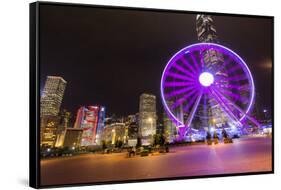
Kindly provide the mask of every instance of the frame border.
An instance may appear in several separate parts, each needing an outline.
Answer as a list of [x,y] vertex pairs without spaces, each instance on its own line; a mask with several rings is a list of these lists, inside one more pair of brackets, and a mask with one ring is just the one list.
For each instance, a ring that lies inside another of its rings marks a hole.
[[[115,184],[132,183],[149,182],[173,180],[193,179],[204,178],[227,177],[242,176],[268,174],[274,174],[275,169],[274,160],[274,130],[275,127],[274,116],[274,73],[274,16],[255,15],[209,12],[178,10],[151,8],[132,7],[105,5],[98,5],[74,3],[48,2],[37,1],[29,4],[29,37],[30,41],[29,50],[30,50],[29,55],[30,63],[29,68],[30,72],[29,85],[29,148],[29,186],[35,188],[49,188],[82,186],[97,185],[104,185]],[[223,174],[218,174],[195,176],[185,176],[160,178],[129,180],[105,181],[100,182],[84,183],[59,184],[49,185],[41,185],[40,164],[40,89],[40,64],[39,60],[40,56],[39,50],[40,46],[39,35],[40,37],[40,7],[45,5],[52,6],[79,7],[108,9],[140,11],[149,12],[177,13],[184,14],[208,14],[218,16],[246,17],[249,18],[264,18],[272,20],[272,71],[272,111],[271,109],[272,117],[272,171],[251,172]]]

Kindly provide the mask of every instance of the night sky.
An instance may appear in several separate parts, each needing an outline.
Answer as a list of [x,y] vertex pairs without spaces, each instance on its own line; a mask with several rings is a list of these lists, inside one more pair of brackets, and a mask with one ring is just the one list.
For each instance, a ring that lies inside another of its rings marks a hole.
[[[106,105],[107,115],[115,114],[121,116],[138,112],[140,94],[144,92],[155,94],[157,98],[157,110],[160,114],[162,109],[160,97],[160,81],[162,72],[166,64],[173,54],[184,47],[194,43],[198,43],[195,24],[196,14],[156,12],[135,10],[126,10],[85,7],[41,5],[40,10],[40,81],[42,91],[47,75],[54,75],[63,77],[67,82],[65,94],[63,99],[62,108],[67,109],[75,115],[80,105]],[[248,65],[252,73],[255,83],[258,103],[261,108],[271,109],[272,99],[272,19],[264,17],[241,17],[217,15],[213,17],[219,38],[220,44],[230,48],[240,55]]]

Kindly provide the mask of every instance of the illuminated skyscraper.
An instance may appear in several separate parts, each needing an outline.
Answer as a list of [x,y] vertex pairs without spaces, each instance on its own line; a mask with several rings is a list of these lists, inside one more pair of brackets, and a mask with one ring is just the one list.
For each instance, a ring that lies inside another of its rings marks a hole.
[[201,42],[205,42],[218,43],[218,40],[216,28],[215,28],[213,19],[212,18],[210,15],[197,15],[196,20],[196,27],[198,39]]
[[97,145],[100,145],[102,140],[102,133],[104,129],[105,125],[105,107],[100,106],[99,109],[99,114],[98,123],[95,142]]
[[156,122],[157,118],[156,111],[156,97],[153,95],[144,93],[140,96],[139,111],[139,127],[140,137],[142,138],[143,144],[151,144],[152,142],[152,138],[156,133]]
[[46,80],[45,84],[41,97],[41,106],[40,116],[56,116],[59,114],[60,108],[62,101],[67,82],[61,77],[55,76],[48,76]]
[[50,147],[54,147],[56,143],[59,130],[61,123],[61,116],[59,116],[60,108],[64,93],[65,88],[66,86],[66,82],[62,77],[54,76],[48,76],[46,80],[44,88],[42,93],[41,96],[40,109],[41,107],[40,114],[40,142],[41,146]]
[[[224,60],[223,55],[217,51],[213,49],[207,49],[202,52],[202,58],[205,65],[205,69],[209,72],[213,73],[216,77],[218,79],[219,79],[221,83],[226,85],[228,80],[224,80],[228,77],[227,72],[226,73],[224,66],[223,68]],[[197,15],[196,20],[196,27],[198,39],[201,42],[215,43],[219,43],[218,39],[217,30],[216,30],[212,16],[208,15]],[[210,125],[214,125],[220,127],[224,124],[226,123],[227,117],[218,105],[215,99],[211,99],[209,103],[210,105],[210,110],[208,110],[209,114],[204,116],[212,115],[208,121],[200,117],[200,121],[204,123],[201,124],[204,126]],[[205,112],[203,107],[199,108],[199,112]]]
[[105,115],[105,108],[101,106],[92,106],[84,107],[84,106],[79,108],[74,126],[74,128],[82,128],[83,130],[82,140],[81,145],[84,146],[92,145],[101,143],[100,142],[100,138],[102,131],[104,127]]
[[168,142],[173,142],[175,138],[176,140],[177,130],[176,125],[171,121],[169,117],[168,117],[166,112],[164,112],[163,115],[163,120],[164,130],[164,134]]

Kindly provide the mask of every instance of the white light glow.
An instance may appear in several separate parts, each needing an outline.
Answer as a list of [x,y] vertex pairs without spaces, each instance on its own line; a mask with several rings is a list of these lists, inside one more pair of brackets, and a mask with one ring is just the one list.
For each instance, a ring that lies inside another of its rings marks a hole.
[[211,85],[214,81],[214,78],[212,74],[208,72],[204,72],[202,73],[201,73],[199,77],[199,83],[200,81],[201,85],[206,86],[206,87]]

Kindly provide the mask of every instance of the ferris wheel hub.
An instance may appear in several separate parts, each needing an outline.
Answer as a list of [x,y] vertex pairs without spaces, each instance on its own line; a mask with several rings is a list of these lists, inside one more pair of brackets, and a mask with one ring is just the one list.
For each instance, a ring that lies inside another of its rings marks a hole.
[[211,73],[207,72],[202,72],[204,73],[201,73],[199,77],[199,81],[201,85],[207,87],[211,85],[211,83],[212,85],[214,81],[214,77]]

